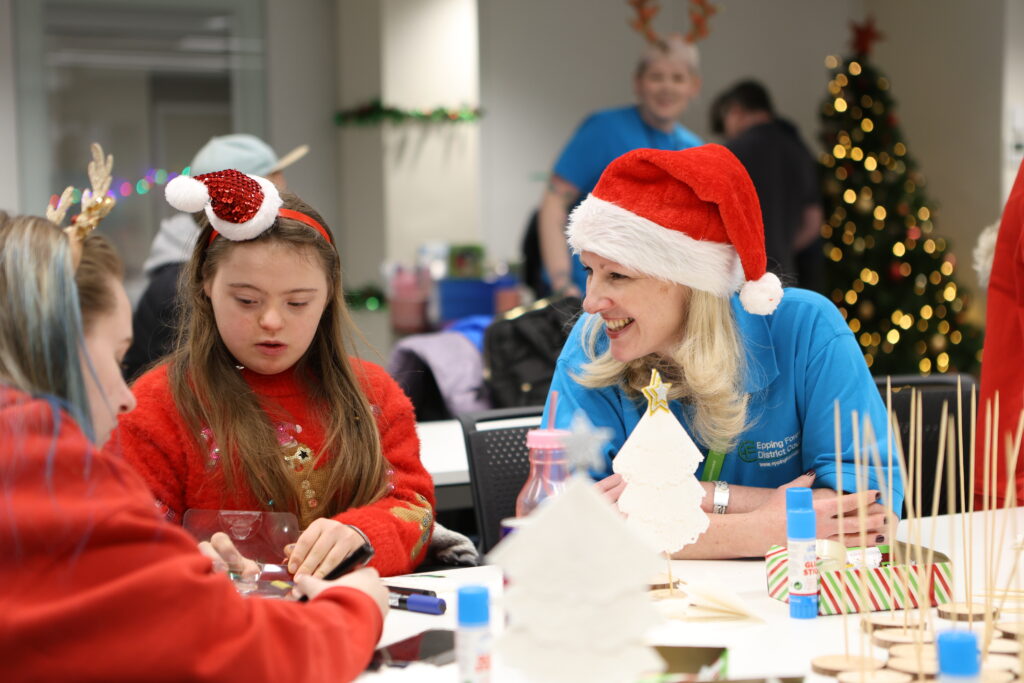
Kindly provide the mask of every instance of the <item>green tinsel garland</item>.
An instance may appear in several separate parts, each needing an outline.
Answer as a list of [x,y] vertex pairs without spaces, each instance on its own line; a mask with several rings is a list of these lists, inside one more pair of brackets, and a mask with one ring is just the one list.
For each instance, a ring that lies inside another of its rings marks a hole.
[[335,123],[340,126],[349,125],[378,125],[384,122],[401,123],[412,121],[446,123],[476,122],[484,115],[481,109],[464,106],[458,109],[448,109],[440,107],[432,110],[405,110],[394,107],[383,105],[380,99],[376,99],[369,103],[355,108],[335,112]]

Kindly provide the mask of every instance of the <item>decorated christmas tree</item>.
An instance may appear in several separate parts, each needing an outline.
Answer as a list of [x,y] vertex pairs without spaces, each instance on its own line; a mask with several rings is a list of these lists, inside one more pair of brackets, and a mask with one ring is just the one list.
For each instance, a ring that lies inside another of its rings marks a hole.
[[823,227],[827,265],[827,294],[836,303],[862,348],[873,375],[969,371],[980,361],[981,332],[964,321],[968,298],[955,276],[957,263],[948,243],[935,229],[936,207],[925,195],[925,178],[917,167],[900,130],[888,79],[869,60],[872,43],[881,37],[870,18],[862,25],[854,24],[853,55],[843,59],[830,55],[825,62],[831,73],[827,96],[821,109],[823,153],[821,157],[826,223]]

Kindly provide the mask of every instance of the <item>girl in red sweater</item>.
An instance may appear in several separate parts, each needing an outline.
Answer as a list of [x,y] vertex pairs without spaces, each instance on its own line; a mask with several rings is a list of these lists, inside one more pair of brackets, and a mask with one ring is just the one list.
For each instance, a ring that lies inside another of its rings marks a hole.
[[0,214],[0,369],[0,542],[6,560],[0,564],[0,657],[5,681],[75,680],[80,681],[333,681],[352,680],[364,669],[380,633],[388,596],[373,569],[363,569],[329,583],[307,575],[296,580],[301,591],[313,599],[307,604],[242,598],[225,576],[216,574],[188,534],[163,520],[144,481],[119,458],[93,450],[114,427],[117,414],[132,410],[135,400],[122,379],[119,364],[132,338],[131,308],[121,282],[121,263],[110,244],[96,235],[82,238],[99,218],[96,204],[81,210],[70,237],[45,218]]
[[383,574],[407,573],[422,560],[433,525],[433,485],[420,460],[412,406],[399,387],[380,367],[348,356],[352,329],[343,297],[339,256],[333,237],[318,212],[293,195],[281,195],[268,180],[231,170],[175,179],[166,187],[167,200],[181,211],[204,211],[201,234],[179,282],[183,313],[177,348],[166,361],[142,375],[133,386],[139,408],[123,417],[107,448],[123,454],[149,484],[169,520],[179,522],[189,508],[284,511],[295,513],[303,530],[295,545],[283,550],[290,572],[322,577],[367,540],[375,547],[374,566]]

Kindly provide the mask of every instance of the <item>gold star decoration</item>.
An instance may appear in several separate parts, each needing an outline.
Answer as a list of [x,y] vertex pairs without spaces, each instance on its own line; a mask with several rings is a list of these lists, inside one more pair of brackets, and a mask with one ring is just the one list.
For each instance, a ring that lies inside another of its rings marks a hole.
[[642,390],[644,395],[648,401],[648,410],[650,415],[654,415],[659,409],[663,409],[665,412],[670,413],[667,394],[672,384],[664,384],[659,372],[656,369],[652,369],[650,383]]

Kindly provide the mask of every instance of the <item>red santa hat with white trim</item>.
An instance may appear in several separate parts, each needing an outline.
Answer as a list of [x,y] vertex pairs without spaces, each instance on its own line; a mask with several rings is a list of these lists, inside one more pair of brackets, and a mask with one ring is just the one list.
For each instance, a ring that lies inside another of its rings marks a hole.
[[766,255],[761,210],[754,185],[740,161],[722,145],[709,144],[681,151],[639,149],[626,153],[609,164],[590,195],[572,212],[567,229],[568,241],[573,253],[588,251],[648,275],[726,297],[738,290],[745,311],[765,316],[774,312],[784,294],[778,276],[766,271]]
[[190,213],[204,210],[212,226],[220,234],[231,241],[241,241],[255,238],[273,224],[282,205],[282,199],[275,185],[265,178],[242,173],[232,168],[191,177],[183,175],[176,177],[166,185],[165,194],[168,203],[178,210]]

